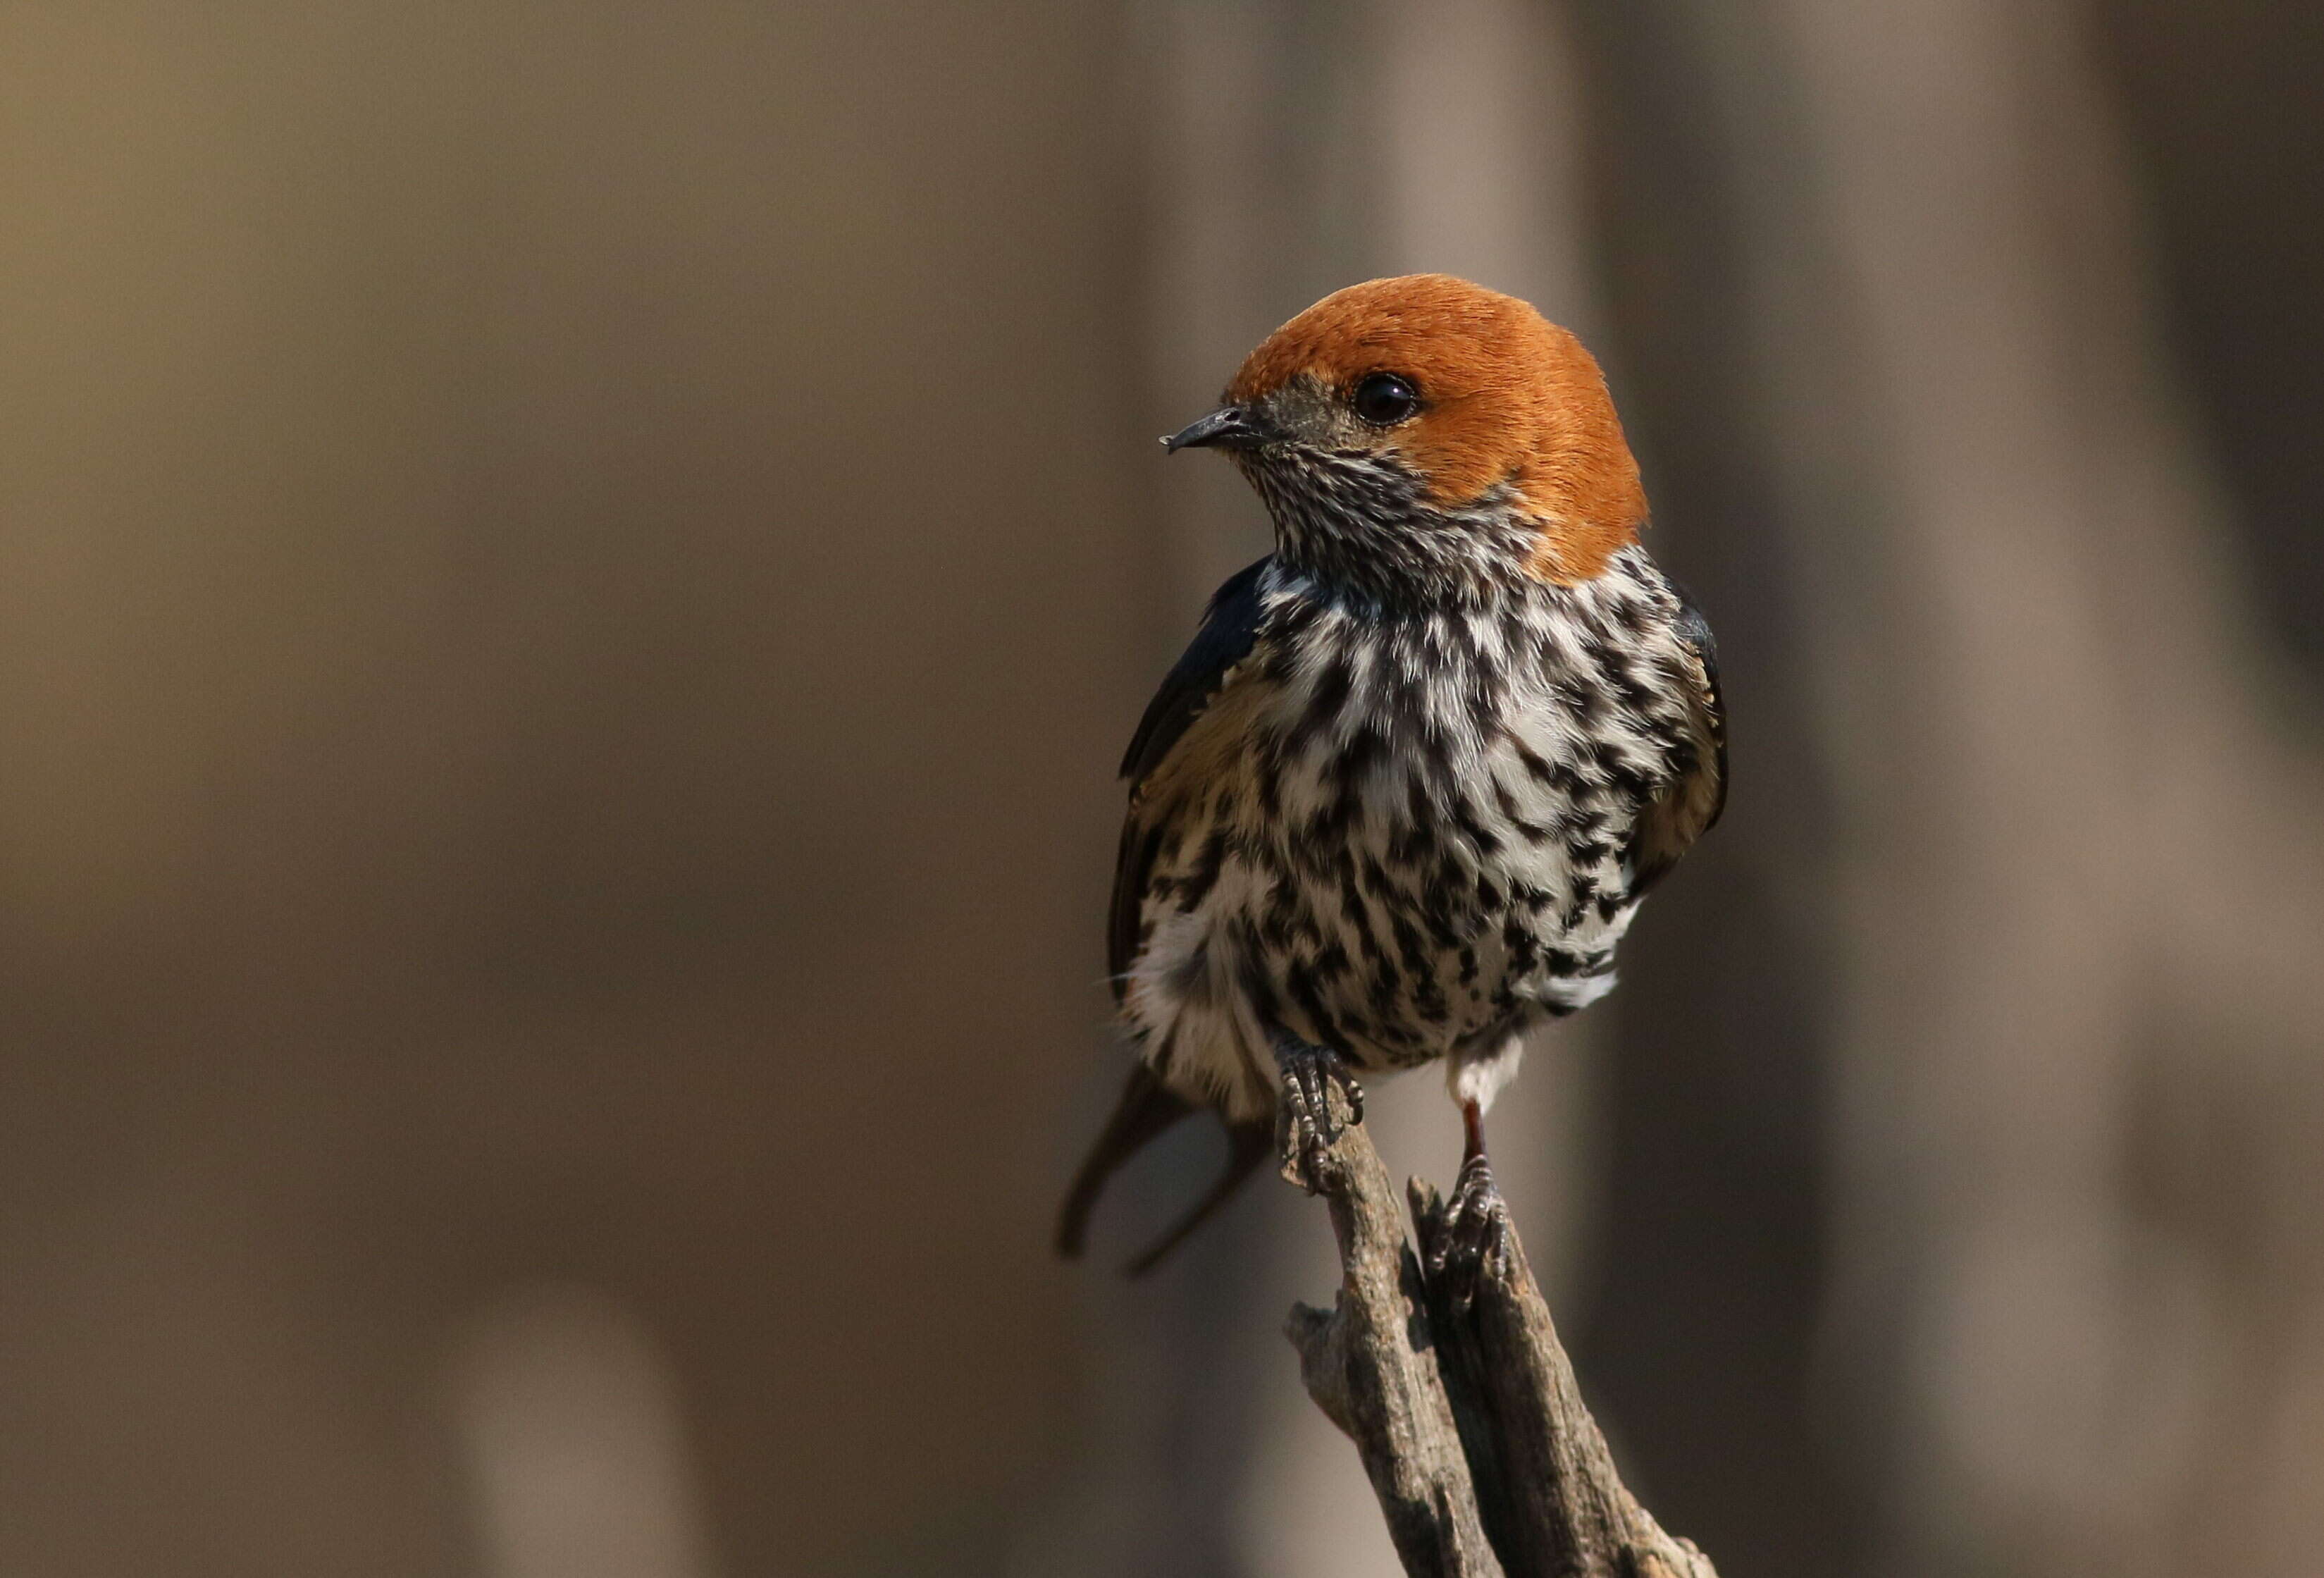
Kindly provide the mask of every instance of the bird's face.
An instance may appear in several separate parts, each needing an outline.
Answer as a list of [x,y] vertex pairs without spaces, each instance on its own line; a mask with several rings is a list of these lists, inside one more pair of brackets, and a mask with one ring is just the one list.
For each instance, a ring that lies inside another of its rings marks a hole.
[[1569,332],[1545,322],[1528,304],[1446,275],[1416,275],[1369,281],[1330,295],[1279,328],[1253,352],[1228,386],[1222,407],[1164,442],[1169,448],[1227,448],[1269,505],[1286,557],[1311,573],[1381,595],[1484,590],[1529,578],[1567,585],[1594,577],[1635,537],[1646,514],[1638,474],[1596,364]]

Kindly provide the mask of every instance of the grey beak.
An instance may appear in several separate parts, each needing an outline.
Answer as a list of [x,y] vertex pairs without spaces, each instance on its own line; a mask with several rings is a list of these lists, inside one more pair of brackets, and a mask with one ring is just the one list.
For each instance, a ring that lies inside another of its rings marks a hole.
[[1240,406],[1228,405],[1202,417],[1176,434],[1160,440],[1168,453],[1189,448],[1214,448],[1232,449],[1254,449],[1280,437],[1272,427],[1254,413]]

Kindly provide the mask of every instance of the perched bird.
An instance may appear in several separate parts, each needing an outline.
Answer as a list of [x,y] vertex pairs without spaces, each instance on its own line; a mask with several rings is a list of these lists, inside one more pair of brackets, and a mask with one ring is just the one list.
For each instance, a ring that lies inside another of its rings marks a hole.
[[1272,515],[1276,549],[1219,588],[1193,641],[1144,714],[1121,766],[1131,789],[1111,900],[1109,964],[1121,1019],[1142,1056],[1063,1208],[1056,1242],[1074,1256],[1106,1179],[1141,1146],[1195,1110],[1213,1111],[1228,1129],[1231,1158],[1216,1187],[1131,1268],[1148,1267],[1227,1199],[1280,1140],[1292,1175],[1338,1132],[1323,1084],[1337,1082],[1360,1121],[1356,1076],[1443,1061],[1474,1161],[1483,1158],[1482,1114],[1516,1069],[1527,1029],[1593,1002],[1614,986],[1614,953],[1643,896],[1720,815],[1726,786],[1725,728],[1711,635],[1703,619],[1637,541],[1647,512],[1639,475],[1597,365],[1577,339],[1522,301],[1446,275],[1377,279],[1333,293],[1290,320],[1250,355],[1215,409],[1163,443],[1228,451]]

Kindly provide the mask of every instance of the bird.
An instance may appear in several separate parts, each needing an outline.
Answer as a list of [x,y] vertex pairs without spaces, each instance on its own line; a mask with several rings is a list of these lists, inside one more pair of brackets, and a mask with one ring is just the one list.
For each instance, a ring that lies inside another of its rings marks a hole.
[[1192,1113],[1213,1112],[1226,1128],[1230,1155],[1217,1183],[1128,1268],[1142,1274],[1208,1219],[1272,1153],[1312,1189],[1320,1152],[1342,1132],[1326,1084],[1361,1121],[1361,1079],[1441,1062],[1465,1131],[1463,1177],[1490,1190],[1484,1115],[1517,1068],[1526,1032],[1596,1001],[1615,985],[1615,952],[1642,900],[1721,814],[1727,791],[1727,729],[1713,636],[1702,614],[1639,542],[1648,515],[1641,477],[1599,365],[1577,337],[1523,300],[1446,274],[1373,279],[1327,295],[1266,337],[1234,373],[1217,408],[1162,441],[1166,451],[1223,451],[1255,489],[1272,520],[1275,549],[1223,583],[1137,726],[1120,766],[1130,788],[1109,914],[1109,972],[1120,1022],[1139,1053],[1119,1102],[1070,1186],[1056,1230],[1059,1253],[1078,1257],[1104,1186],[1131,1155]]

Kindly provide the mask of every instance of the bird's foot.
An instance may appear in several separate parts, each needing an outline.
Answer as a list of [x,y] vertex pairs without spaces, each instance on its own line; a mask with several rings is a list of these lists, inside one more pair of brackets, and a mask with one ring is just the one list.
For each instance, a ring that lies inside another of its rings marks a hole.
[[1343,1057],[1334,1050],[1286,1036],[1278,1040],[1275,1048],[1281,1076],[1277,1139],[1285,1178],[1305,1188],[1311,1195],[1318,1191],[1325,1155],[1349,1126],[1363,1121],[1363,1094]]
[[1486,1282],[1508,1279],[1515,1270],[1514,1234],[1506,1201],[1497,1187],[1488,1159],[1480,1149],[1464,1160],[1453,1194],[1444,1208],[1443,1223],[1427,1266],[1430,1281],[1441,1284],[1455,1307],[1466,1307]]

